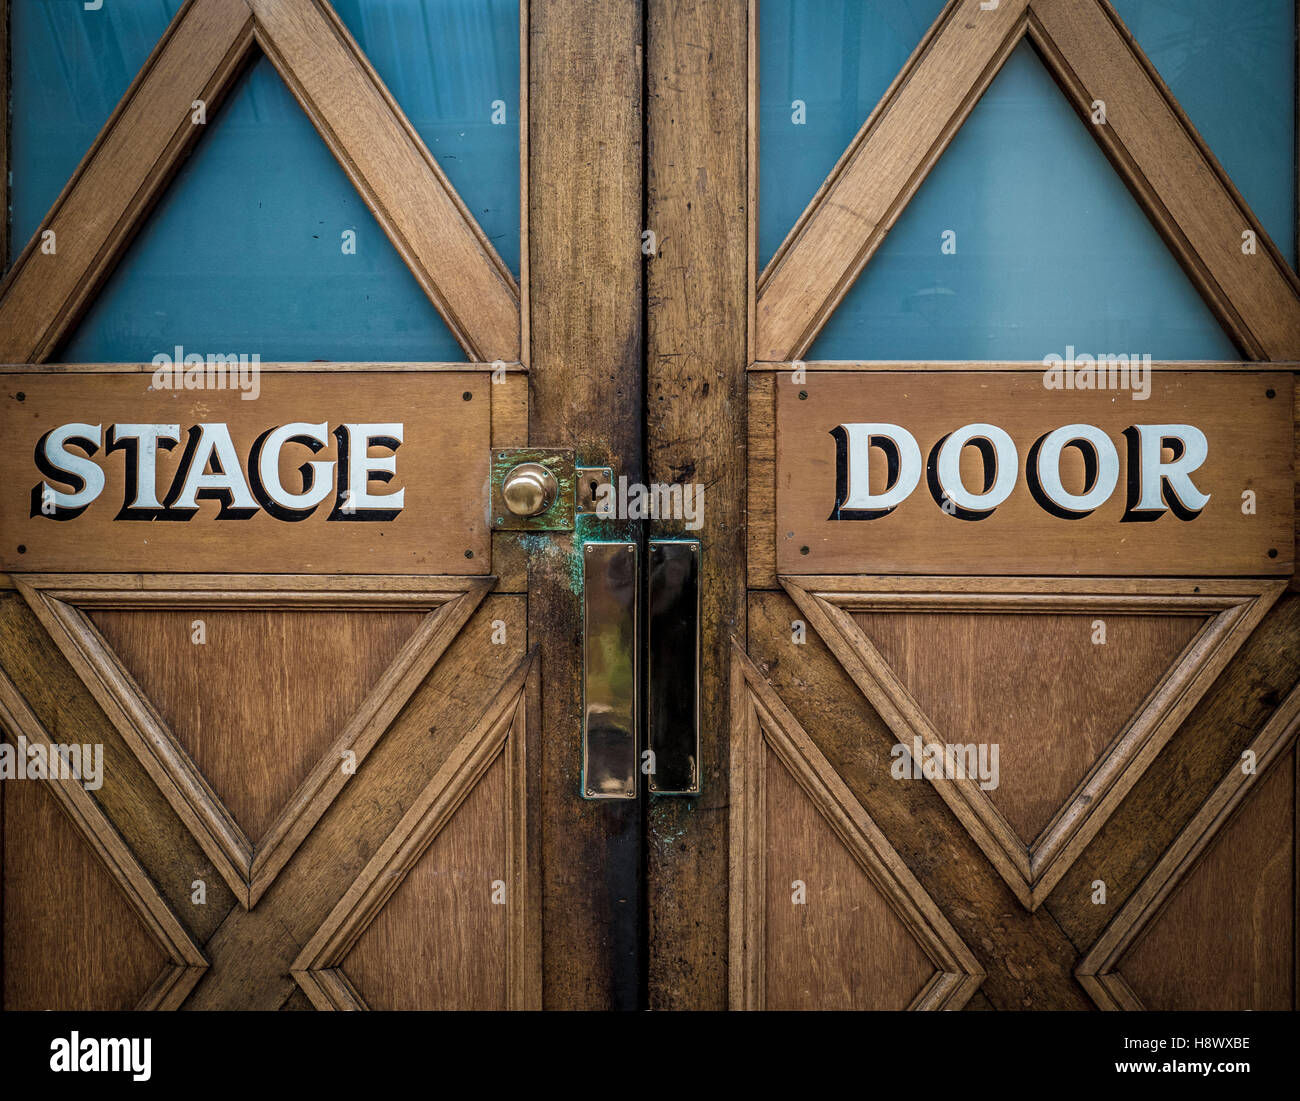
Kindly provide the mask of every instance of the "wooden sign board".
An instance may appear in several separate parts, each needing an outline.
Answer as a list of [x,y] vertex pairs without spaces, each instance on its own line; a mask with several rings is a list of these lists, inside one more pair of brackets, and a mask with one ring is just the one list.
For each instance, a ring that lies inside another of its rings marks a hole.
[[1149,397],[1135,399],[1133,390],[1046,389],[1042,371],[810,371],[799,384],[778,373],[776,388],[776,535],[779,574],[1288,575],[1293,571],[1293,380],[1287,372],[1151,371]]
[[113,373],[95,369],[3,374],[0,381],[0,563],[2,571],[479,574],[489,570],[487,507],[490,408],[489,377],[481,373],[263,370],[253,388],[155,388],[148,368]]

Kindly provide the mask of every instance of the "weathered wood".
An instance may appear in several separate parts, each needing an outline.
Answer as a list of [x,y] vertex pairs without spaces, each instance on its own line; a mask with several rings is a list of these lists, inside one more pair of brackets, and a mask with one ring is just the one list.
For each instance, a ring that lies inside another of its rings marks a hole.
[[[1120,909],[1253,738],[1265,726],[1285,696],[1300,679],[1300,595],[1286,594],[1276,603],[1131,792],[1059,882],[1045,904],[1081,951],[1093,945],[1105,925]],[[1093,881],[1107,883],[1107,904],[1092,904]]]
[[[202,848],[170,805],[18,593],[0,594],[0,665],[54,742],[90,742],[104,745],[104,786],[95,792],[95,800],[176,915],[198,943],[204,943],[235,904],[235,897]],[[195,880],[205,883],[206,903],[198,906],[191,900]]]
[[[641,323],[642,5],[638,2],[593,8],[582,0],[557,0],[531,6],[529,60],[529,194],[531,330],[529,441],[534,446],[573,447],[579,459],[591,465],[614,465],[615,475],[641,481],[642,428]],[[572,1009],[637,1008],[643,1002],[639,954],[641,920],[641,808],[638,802],[583,802],[580,793],[580,540],[557,533],[546,538],[529,558],[528,617],[530,645],[540,645],[544,679],[541,720],[543,792],[544,1004]]]
[[791,621],[804,618],[785,594],[763,592],[750,594],[748,652],[809,736],[972,951],[986,975],[981,989],[996,1009],[1085,1009],[1092,1005],[1072,975],[1077,953],[1048,912],[1028,913],[952,815],[934,787],[926,781],[893,780],[890,773],[895,736],[865,700],[836,659],[811,629],[803,646],[792,643]]
[[747,583],[750,588],[773,589],[778,587],[776,567],[776,487],[775,474],[776,454],[775,391],[781,376],[751,374],[749,380],[748,415],[748,507],[746,519],[747,559]]
[[656,234],[657,250],[647,263],[646,423],[649,483],[704,485],[702,529],[686,531],[681,523],[651,522],[650,535],[684,535],[701,540],[701,695],[700,796],[652,798],[647,815],[648,1000],[651,1009],[720,1009],[726,1000],[726,960],[719,947],[725,941],[729,714],[729,639],[744,632],[747,255],[747,86],[748,26],[747,0],[648,0],[646,34],[647,228]]

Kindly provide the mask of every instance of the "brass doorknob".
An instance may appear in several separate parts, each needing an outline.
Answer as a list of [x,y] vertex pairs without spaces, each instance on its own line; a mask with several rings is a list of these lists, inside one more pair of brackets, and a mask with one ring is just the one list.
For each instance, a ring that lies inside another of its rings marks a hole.
[[558,483],[553,473],[541,463],[526,462],[513,467],[503,478],[501,493],[507,508],[516,516],[531,517],[540,515],[548,510],[555,501],[558,494]]

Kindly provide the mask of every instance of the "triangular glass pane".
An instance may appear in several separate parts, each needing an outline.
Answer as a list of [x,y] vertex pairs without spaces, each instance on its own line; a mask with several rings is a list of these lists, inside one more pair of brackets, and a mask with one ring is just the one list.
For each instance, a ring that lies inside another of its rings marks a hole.
[[314,766],[344,731],[345,725],[424,619],[424,613],[217,609],[198,606],[182,610],[94,610],[89,617],[252,843],[258,842]]
[[[998,614],[873,612],[856,614],[854,619],[906,687],[947,744],[998,746],[997,769],[987,768],[987,794],[1027,846],[1033,842],[1128,725],[1149,693],[1160,683],[1206,620],[1202,616],[1106,615],[1104,641],[1098,642],[1095,614]],[[1062,661],[1043,661],[1043,655],[1063,656]],[[985,761],[992,766],[991,748]]]
[[230,101],[208,119],[206,131],[58,357],[65,362],[149,362],[159,353],[258,354],[262,361],[459,361],[465,354],[269,61],[261,56],[232,91]]
[[1236,360],[1239,354],[1028,43],[1020,43],[809,350],[807,358],[830,360],[1038,360],[1074,347],[1080,353],[1150,354],[1155,360]]
[[1294,0],[1154,0],[1111,0],[1118,14],[1283,255],[1296,266],[1296,50],[1297,10]]
[[334,0],[333,6],[504,262],[518,276],[520,251],[520,0]]
[[184,0],[151,0],[147,3],[108,3],[96,10],[86,10],[83,3],[66,0],[23,0],[9,5],[11,55],[11,254],[5,266],[30,240],[169,24]]
[[760,266],[768,262],[943,8],[943,0],[765,0],[758,7],[759,57],[759,170],[760,192],[758,239]]

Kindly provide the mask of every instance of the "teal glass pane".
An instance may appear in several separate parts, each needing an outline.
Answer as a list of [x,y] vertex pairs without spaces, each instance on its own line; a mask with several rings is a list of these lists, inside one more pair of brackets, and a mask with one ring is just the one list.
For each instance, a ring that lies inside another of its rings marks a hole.
[[1294,0],[1115,0],[1111,3],[1283,255],[1296,266],[1296,6]]
[[520,242],[520,0],[334,0],[333,6],[505,263],[518,277]]
[[181,5],[182,0],[134,0],[128,3],[106,3],[97,11],[86,11],[81,3],[68,0],[17,0],[9,4],[12,59],[11,130],[12,175],[10,221],[13,255],[17,255],[33,235]]
[[[146,362],[180,344],[187,352],[260,354],[262,361],[457,361],[465,355],[270,62],[263,57],[242,77],[226,103],[210,118],[194,152],[167,190],[59,356],[65,362]],[[345,233],[355,233],[355,253],[345,252]]]
[[[1017,47],[810,349],[808,359],[1037,360],[1072,346],[1079,352],[1149,354],[1156,359],[1235,360],[1238,353],[1027,42]],[[944,253],[945,233],[955,234],[955,253]]]
[[766,265],[846,148],[942,10],[945,0],[761,0],[759,7],[759,263]]

